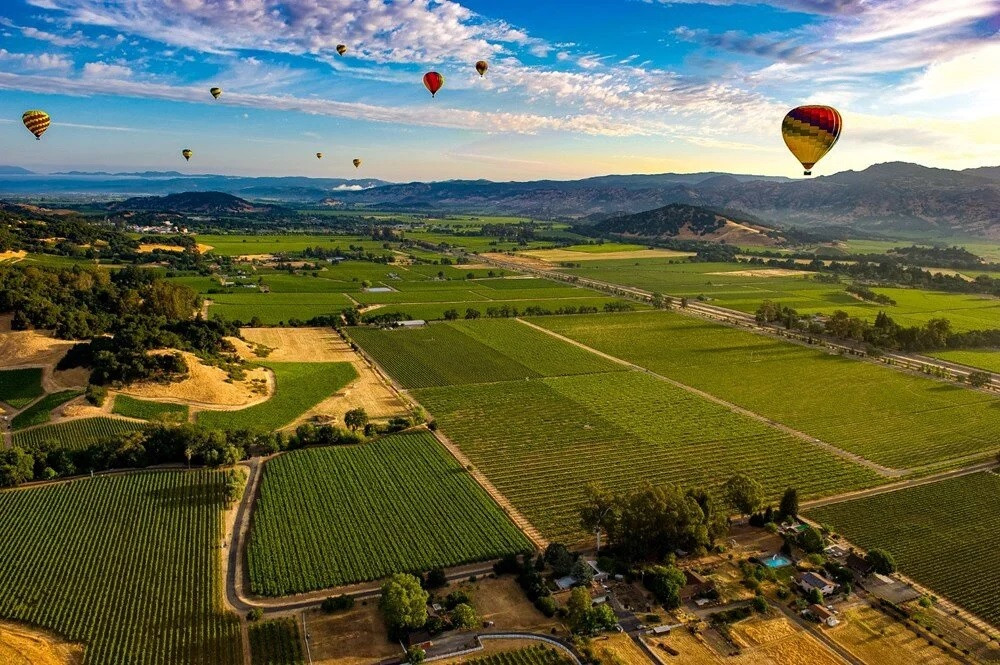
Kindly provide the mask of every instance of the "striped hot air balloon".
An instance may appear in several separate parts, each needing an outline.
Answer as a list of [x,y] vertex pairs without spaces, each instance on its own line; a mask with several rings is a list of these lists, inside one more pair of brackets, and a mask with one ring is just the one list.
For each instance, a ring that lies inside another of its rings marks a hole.
[[192,155],[193,155],[193,151],[189,149],[183,149],[181,152],[186,161],[189,161]]
[[38,109],[25,111],[22,115],[22,121],[26,128],[35,136],[37,140],[40,140],[42,135],[49,127],[51,123],[51,119],[48,113]]
[[795,108],[788,112],[782,123],[782,136],[787,147],[803,166],[805,175],[811,175],[811,168],[835,146],[841,132],[842,120],[840,113],[831,106],[808,105]]
[[432,95],[433,98],[439,90],[443,87],[445,81],[444,76],[437,72],[432,71],[427,73],[423,77],[423,82],[425,86]]
[[220,87],[212,87],[210,90],[210,94],[214,97],[212,98],[218,99],[221,95],[223,91]]

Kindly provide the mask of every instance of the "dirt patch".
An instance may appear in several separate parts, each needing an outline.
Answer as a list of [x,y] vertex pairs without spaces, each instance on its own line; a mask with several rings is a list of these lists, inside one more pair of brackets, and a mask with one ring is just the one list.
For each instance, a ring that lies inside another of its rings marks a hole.
[[31,330],[10,332],[0,334],[0,366],[55,365],[76,342],[55,339],[51,333]]
[[716,665],[729,662],[717,655],[705,642],[701,636],[695,635],[683,628],[674,629],[667,637],[645,638],[646,643],[658,654],[663,662],[675,662],[687,665]]
[[538,270],[551,270],[554,266],[547,262],[531,256],[519,255],[511,255],[500,253],[484,253],[482,257],[508,263],[512,263],[526,268]]
[[[143,253],[150,253],[157,250],[172,252],[183,252],[185,248],[181,246],[176,245],[153,243],[146,244],[140,244],[138,252]],[[213,249],[213,246],[200,243],[197,243],[196,247],[199,253],[203,254]]]
[[30,629],[22,625],[9,622],[0,622],[0,663],[7,665],[77,665],[83,662],[84,646],[67,641],[53,634],[34,629]]
[[69,370],[57,371],[53,371],[50,380],[50,391],[54,392],[64,390],[78,388],[82,389],[86,387],[89,382],[91,370],[86,368],[74,368]]
[[4,263],[8,262],[13,263],[22,260],[27,256],[27,252],[24,250],[19,250],[17,251],[8,251],[0,252],[0,263]]
[[797,632],[795,627],[783,617],[779,617],[771,619],[753,619],[736,624],[732,629],[732,633],[743,645],[748,647],[764,645],[793,635]]
[[778,277],[801,276],[814,274],[812,272],[799,270],[789,269],[770,268],[766,269],[759,269],[743,270],[723,272],[710,272],[705,274],[709,275],[741,277]]
[[271,261],[275,259],[274,254],[246,254],[234,257],[234,260],[241,261],[247,261],[251,262],[256,261]]
[[407,405],[342,338],[329,328],[243,328],[240,333],[249,341],[272,348],[266,359],[285,362],[352,362],[358,374],[358,378],[343,389],[314,407],[297,420],[296,424],[316,417],[342,422],[345,412],[355,408],[364,408],[371,419],[384,419],[408,413]]
[[103,407],[94,406],[87,402],[82,400],[75,400],[55,412],[56,419],[70,419],[90,417],[107,417],[110,413],[112,403],[112,399],[107,399]]
[[393,656],[401,656],[403,652],[401,645],[388,641],[387,630],[377,608],[376,601],[368,601],[368,606],[359,606],[348,612],[328,615],[316,610],[305,612],[306,627],[311,637],[310,648],[313,662],[317,665],[366,665]]
[[616,634],[610,636],[595,638],[592,643],[593,651],[602,663],[613,663],[617,665],[650,665],[651,661],[632,640],[627,634]]
[[761,663],[779,663],[783,665],[840,665],[842,661],[816,640],[804,632],[800,631],[760,649],[744,653],[731,661],[745,665],[757,665]]
[[570,262],[631,259],[667,258],[681,258],[694,256],[694,253],[662,249],[649,249],[613,252],[585,252],[557,249],[549,250],[536,250],[521,252],[519,254],[550,263],[557,262]]
[[[181,352],[187,364],[189,371],[188,377],[181,381],[168,383],[136,383],[121,391],[120,393],[139,398],[208,406],[212,408],[225,407],[244,407],[266,401],[274,391],[274,378],[271,372],[263,368],[257,368],[247,371],[245,381],[232,381],[223,369],[202,364],[195,355],[187,352]],[[252,388],[254,380],[265,381],[266,389],[265,393],[255,392]]]
[[537,632],[549,634],[552,628],[556,628],[559,635],[566,635],[567,631],[556,619],[546,617],[529,601],[513,577],[486,578],[473,583],[452,584],[442,593],[449,593],[456,589],[467,590],[472,598],[473,605],[484,620],[494,622],[497,629],[503,630]]
[[923,665],[950,665],[958,662],[937,647],[928,645],[926,641],[909,630],[903,625],[875,609],[865,606],[843,612],[841,616],[842,624],[826,632],[830,637],[867,662],[882,665],[912,665],[917,662]]

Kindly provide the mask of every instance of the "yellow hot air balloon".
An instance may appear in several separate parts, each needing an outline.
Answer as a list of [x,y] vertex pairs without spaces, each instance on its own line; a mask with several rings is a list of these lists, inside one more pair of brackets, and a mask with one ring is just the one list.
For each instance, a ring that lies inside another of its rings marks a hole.
[[317,152],[316,155],[317,159],[321,159],[323,157],[323,153],[321,152]]
[[22,121],[26,128],[35,136],[37,140],[40,140],[42,135],[49,127],[51,123],[51,117],[45,112],[37,109],[25,111],[22,115]]
[[362,164],[362,160],[358,158],[354,158],[356,159],[353,159],[353,164],[357,169]]
[[186,161],[189,161],[192,155],[193,155],[193,151],[189,149],[183,149],[181,152],[182,156],[184,157]]
[[803,166],[805,175],[811,175],[811,169],[819,160],[833,148],[839,137],[842,126],[841,114],[831,106],[807,105],[792,109],[784,118],[782,124],[782,135],[787,147]]
[[489,68],[489,64],[484,60],[476,61],[475,68],[482,78]]
[[218,99],[221,95],[223,91],[220,87],[212,87],[210,90],[211,95],[216,99]]
[[336,52],[337,50],[338,54],[343,55],[347,52],[348,49],[346,45],[342,44],[338,44],[336,47]]

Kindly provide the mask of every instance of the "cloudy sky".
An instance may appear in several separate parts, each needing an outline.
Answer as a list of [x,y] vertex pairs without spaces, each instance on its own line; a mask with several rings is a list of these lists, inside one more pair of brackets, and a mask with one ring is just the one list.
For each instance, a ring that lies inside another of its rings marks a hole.
[[[802,171],[781,142],[779,125],[786,110],[802,103],[834,104],[845,118],[840,143],[815,170],[818,175],[897,159],[954,169],[1000,163],[1000,0],[267,0],[4,0],[0,5],[0,162],[45,171],[72,169],[161,170],[245,174],[351,176],[353,157],[365,159],[361,175],[399,181],[456,178],[524,179],[567,178],[600,174],[714,170],[793,175]],[[19,123],[22,111],[41,107],[53,116],[53,126],[39,143]],[[420,83],[428,69],[445,74],[446,86],[433,100]],[[481,80],[473,68],[479,58],[490,61],[490,72]],[[218,102],[207,91],[214,85],[226,90]],[[190,164],[180,157],[182,147],[196,152]],[[334,49],[340,42],[350,47],[343,58]]]

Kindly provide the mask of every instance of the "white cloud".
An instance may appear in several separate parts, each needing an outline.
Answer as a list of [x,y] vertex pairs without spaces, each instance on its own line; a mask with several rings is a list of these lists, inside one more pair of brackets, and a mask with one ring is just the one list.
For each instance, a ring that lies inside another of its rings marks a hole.
[[0,48],[0,62],[16,62],[20,69],[30,71],[45,71],[68,70],[73,66],[73,62],[65,56],[47,53],[33,54],[12,53],[4,49]]
[[133,73],[132,68],[122,65],[112,64],[99,61],[85,63],[83,70],[83,77],[91,79],[126,79],[131,77]]
[[33,27],[24,27],[20,29],[24,36],[32,39],[49,42],[55,45],[64,47],[81,45],[84,40],[82,33],[78,31],[70,35],[59,35],[37,29]]

